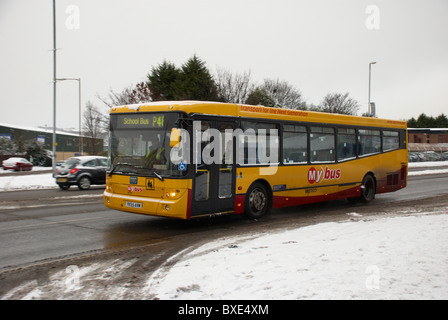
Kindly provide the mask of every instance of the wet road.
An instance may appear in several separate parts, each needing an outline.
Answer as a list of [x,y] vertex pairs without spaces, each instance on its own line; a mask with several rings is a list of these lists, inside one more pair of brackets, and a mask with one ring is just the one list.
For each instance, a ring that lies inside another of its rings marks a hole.
[[[102,202],[102,187],[97,187],[92,190],[80,191],[74,188],[67,191],[57,190],[48,190],[5,192],[0,192],[0,270],[30,264],[47,259],[52,259],[93,254],[98,251],[113,250],[161,242],[170,237],[187,234],[199,239],[202,233],[223,229],[234,230],[249,225],[253,229],[271,224],[280,224],[286,221],[302,219],[306,214],[315,220],[320,218],[322,210],[328,213],[334,210],[350,212],[354,210],[353,205],[347,202],[330,203],[279,210],[260,222],[249,221],[239,217],[223,217],[198,221],[186,221],[138,215],[107,209]],[[410,200],[423,199],[440,194],[448,194],[446,183],[448,174],[410,177],[407,188],[394,193],[378,195],[376,200],[369,206],[371,210],[382,209],[389,204]]]

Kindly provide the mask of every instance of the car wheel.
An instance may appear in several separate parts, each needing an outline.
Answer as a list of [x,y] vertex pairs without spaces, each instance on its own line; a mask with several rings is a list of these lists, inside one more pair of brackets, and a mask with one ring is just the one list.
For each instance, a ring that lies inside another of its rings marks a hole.
[[58,184],[59,188],[63,190],[68,190],[70,187],[70,185],[64,185]]
[[270,200],[268,192],[262,183],[254,183],[249,189],[246,195],[245,204],[245,214],[248,218],[255,219],[259,219],[270,211]]
[[78,183],[78,188],[81,190],[86,190],[90,188],[91,182],[89,177],[83,176],[85,177],[81,177]]

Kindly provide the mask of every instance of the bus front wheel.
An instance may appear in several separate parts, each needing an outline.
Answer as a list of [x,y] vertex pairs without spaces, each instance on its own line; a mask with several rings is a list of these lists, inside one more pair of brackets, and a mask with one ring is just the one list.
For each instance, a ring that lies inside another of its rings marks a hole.
[[254,183],[249,189],[246,195],[245,206],[245,214],[248,218],[255,219],[259,219],[270,211],[270,200],[268,192],[266,188],[263,184],[259,183]]
[[361,191],[360,200],[365,203],[372,201],[375,197],[376,186],[375,181],[372,175],[368,174],[364,178],[361,185]]

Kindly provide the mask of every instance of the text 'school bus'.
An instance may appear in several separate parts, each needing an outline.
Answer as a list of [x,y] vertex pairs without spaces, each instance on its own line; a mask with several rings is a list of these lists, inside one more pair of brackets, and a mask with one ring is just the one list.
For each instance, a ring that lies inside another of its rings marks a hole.
[[408,159],[406,122],[400,121],[257,106],[193,101],[145,103],[111,108],[110,123],[108,169],[104,202],[107,207],[134,213],[186,219],[208,215],[233,213],[238,214],[243,213],[252,218],[259,218],[274,208],[286,207],[344,198],[370,202],[376,194],[395,191],[405,187],[407,183],[407,169]]

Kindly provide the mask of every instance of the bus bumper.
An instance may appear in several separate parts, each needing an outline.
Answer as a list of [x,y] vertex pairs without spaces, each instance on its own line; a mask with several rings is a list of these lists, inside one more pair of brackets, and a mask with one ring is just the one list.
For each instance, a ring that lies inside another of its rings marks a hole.
[[133,213],[157,216],[169,217],[183,219],[188,219],[188,192],[184,192],[179,198],[175,199],[153,198],[118,194],[105,190],[103,196],[105,206],[109,208]]

